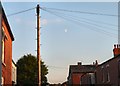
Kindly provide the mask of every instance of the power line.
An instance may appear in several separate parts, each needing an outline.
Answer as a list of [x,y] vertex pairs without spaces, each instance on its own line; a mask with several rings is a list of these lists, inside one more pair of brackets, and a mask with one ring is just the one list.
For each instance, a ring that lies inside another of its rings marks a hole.
[[108,23],[100,21],[93,20],[91,19],[79,17],[82,19],[87,20],[92,22],[99,23],[106,25],[115,26],[113,27],[118,27],[118,25]]
[[118,15],[110,14],[97,13],[93,12],[85,12],[81,11],[69,10],[63,9],[53,8],[41,7],[39,8],[43,9],[47,9],[59,11],[70,12],[78,13],[87,14],[98,15],[109,16],[118,17]]
[[[79,21],[78,17],[72,15],[72,16],[68,14],[66,15],[65,13],[55,12],[54,10],[54,13],[58,13],[60,15],[61,13],[65,18],[65,16],[70,17],[70,18],[75,20],[78,21],[90,24],[90,25],[94,25],[95,26],[100,27],[111,30],[115,31],[119,31],[118,30],[111,28],[110,28],[103,26],[99,25],[100,23],[106,25],[106,24],[109,25],[116,27],[115,26],[117,27],[117,25],[106,23],[102,22],[89,19],[85,18],[80,18],[80,19]],[[52,12],[52,11],[51,10],[51,12]],[[65,15],[63,15],[63,14],[64,14]],[[81,20],[82,19],[84,20]],[[92,22],[92,23],[91,24],[91,22]],[[94,23],[93,24],[93,22],[94,22]],[[97,23],[97,24],[96,25],[96,23]]]
[[[45,9],[41,9],[43,10],[57,16],[64,19],[65,20],[72,22],[78,25],[83,24],[79,22],[78,23],[78,19],[77,21],[75,20],[69,19],[65,17],[59,15],[53,12],[49,11]],[[93,30],[97,32],[101,32],[105,34],[106,35],[110,35],[108,36],[114,37],[115,35],[114,34],[101,29],[97,28],[93,27],[95,28],[87,28]],[[92,25],[90,24],[88,27],[90,27]],[[82,22],[83,22],[83,21],[82,20]],[[84,21],[84,23],[85,23],[85,22]],[[84,24],[84,26],[85,26],[85,25]],[[115,38],[116,38],[116,37],[115,36]]]
[[68,68],[66,67],[54,66],[52,66],[48,65],[49,68],[59,69],[63,69],[68,70]]
[[[35,9],[35,8],[36,7],[25,10],[17,12],[7,15],[7,16],[11,16],[15,15],[29,11]],[[80,18],[82,19],[94,22],[96,22],[107,25],[116,26],[118,25],[116,25],[107,23],[99,21],[97,21],[90,19],[84,18]],[[42,9],[47,9],[44,7],[39,7]],[[46,8],[49,9],[54,9],[56,8]],[[67,11],[70,12],[68,11],[73,12],[69,10],[68,9]],[[76,11],[72,11],[74,12],[76,12]],[[59,9],[62,10],[64,9]],[[67,10],[65,10],[63,10],[65,11]],[[56,9],[56,10],[57,10],[58,9]],[[110,14],[109,13],[109,15],[110,15]],[[114,16],[115,16],[115,15],[114,14]],[[117,16],[117,15],[116,14],[116,16]]]
[[7,15],[8,17],[11,16],[19,14],[32,10],[36,8],[35,6],[34,8],[32,8],[24,10],[17,12]]
[[[59,11],[60,13],[61,11],[66,11],[66,12],[77,12],[77,13],[86,13],[86,14],[105,15],[105,16],[117,16],[117,15],[111,15],[111,14],[101,14],[102,13],[82,12],[82,11],[73,11],[74,10],[56,9],[56,8],[45,8],[45,7],[40,7],[40,9],[42,9],[42,10],[46,11],[52,14],[62,18],[66,20],[70,20],[70,21],[73,21],[77,23],[83,22],[89,24],[89,25],[93,25],[99,27],[107,28],[96,24],[94,24],[90,22],[87,22],[82,20],[79,20],[74,18],[69,15],[71,17],[71,19],[69,19],[54,13],[55,11]],[[23,10],[23,11],[20,11],[15,13],[9,14],[8,16],[18,15],[17,14],[23,13],[35,9],[36,7],[33,8],[30,8],[31,9]],[[113,33],[111,33],[104,30],[101,30],[101,31],[103,31],[103,33],[105,33],[108,34],[109,33],[111,35],[112,34],[113,35]],[[81,18],[89,21],[92,21],[95,22],[94,20],[91,20],[86,18]],[[52,9],[52,10],[56,10],[53,12],[52,11],[48,11]],[[98,29],[94,30],[98,32],[97,30],[98,30]],[[67,17],[69,16],[67,15]],[[57,12],[56,12],[57,13]],[[63,14],[63,13],[62,13]],[[109,25],[110,25],[110,24]],[[112,25],[112,24],[111,24]],[[115,25],[114,25],[115,26]],[[93,29],[92,29],[93,30]],[[100,30],[100,29],[99,29]]]

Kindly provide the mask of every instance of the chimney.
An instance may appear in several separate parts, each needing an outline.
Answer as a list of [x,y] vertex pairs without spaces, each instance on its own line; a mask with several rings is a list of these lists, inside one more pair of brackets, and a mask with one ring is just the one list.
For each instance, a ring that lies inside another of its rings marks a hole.
[[96,59],[94,63],[93,61],[93,65],[98,66],[98,61]]
[[80,62],[76,63],[79,65],[82,65],[82,63]]
[[116,44],[118,45],[114,45],[114,47],[113,51],[114,57],[120,54],[120,44]]
[[96,59],[95,63],[96,67],[98,65],[98,61]]

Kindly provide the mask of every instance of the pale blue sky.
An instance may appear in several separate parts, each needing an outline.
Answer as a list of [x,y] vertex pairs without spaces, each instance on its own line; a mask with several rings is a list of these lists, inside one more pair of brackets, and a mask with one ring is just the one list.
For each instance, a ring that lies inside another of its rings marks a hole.
[[[104,62],[104,61],[113,57],[113,45],[118,42],[117,37],[117,29],[118,17],[113,16],[97,15],[89,14],[85,14],[69,12],[62,12],[58,11],[57,15],[67,18],[68,20],[59,17],[42,10],[41,11],[41,42],[41,56],[42,58],[48,66],[49,70],[48,78],[49,82],[54,83],[63,82],[67,79],[68,73],[69,65],[73,64],[77,64],[78,61],[80,61],[84,64],[92,64],[94,60],[98,60],[99,63]],[[35,9],[24,13],[12,16],[8,16],[9,23],[10,25],[15,38],[15,40],[13,43],[13,58],[16,62],[21,56],[28,53],[31,53],[36,56],[36,28],[36,14]],[[41,2],[40,5],[41,7],[54,8],[64,9],[78,11],[91,12],[96,13],[111,14],[118,15],[117,3],[113,2],[110,3],[106,2],[102,3],[92,2],[61,2]],[[6,13],[6,15],[26,9],[33,8],[39,3],[35,2],[30,3],[26,2],[18,2],[15,3],[5,2],[3,3],[2,3]],[[110,32],[110,35],[106,35],[109,33],[103,32],[103,30]],[[73,18],[74,22],[70,20]],[[105,24],[109,22],[110,25]],[[53,11],[53,13],[56,13],[56,11]],[[112,24],[115,25],[117,26],[112,26]],[[91,22],[94,21],[96,22]]]

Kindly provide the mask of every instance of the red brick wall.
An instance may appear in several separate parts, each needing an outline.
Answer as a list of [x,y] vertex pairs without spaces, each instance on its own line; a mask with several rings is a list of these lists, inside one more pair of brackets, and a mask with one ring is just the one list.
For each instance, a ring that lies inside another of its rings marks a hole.
[[7,39],[5,39],[5,47],[4,51],[5,50],[4,55],[5,57],[4,56],[5,60],[5,64],[6,65],[2,64],[2,75],[4,79],[4,84],[12,84],[12,40],[10,36],[6,26],[4,22],[4,21],[3,19],[2,24],[4,28],[5,33],[7,37]]
[[72,76],[72,83],[76,85],[80,85],[81,78],[82,74],[78,73],[73,73]]
[[[97,84],[113,84],[114,86],[120,86],[120,83],[119,82],[120,82],[120,79],[118,75],[119,73],[118,73],[118,61],[120,61],[120,56],[119,57],[116,57],[113,59],[97,67],[97,69],[96,69],[96,80],[97,82],[96,82]],[[110,78],[109,78],[111,80],[107,81],[107,76],[106,76],[107,75],[107,72],[106,71],[109,71],[109,76]],[[103,73],[104,73],[104,82],[102,78],[103,78]],[[104,71],[102,71],[102,68]],[[109,65],[109,66],[108,65]],[[107,67],[108,66],[108,67]],[[119,85],[118,85],[119,84]]]

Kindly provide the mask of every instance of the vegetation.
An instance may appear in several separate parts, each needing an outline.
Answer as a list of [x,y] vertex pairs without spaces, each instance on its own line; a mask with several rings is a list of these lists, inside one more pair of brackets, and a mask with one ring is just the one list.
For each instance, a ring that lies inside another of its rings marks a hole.
[[[28,55],[25,55],[18,60],[17,63],[17,81],[18,85],[22,85],[22,86],[27,84],[28,86],[28,84],[31,85],[35,86],[35,83],[37,86],[37,58],[34,56],[30,54],[26,54]],[[47,79],[46,75],[48,74],[48,68],[47,67],[43,61],[41,61],[41,76],[42,84],[45,85],[47,84]]]

